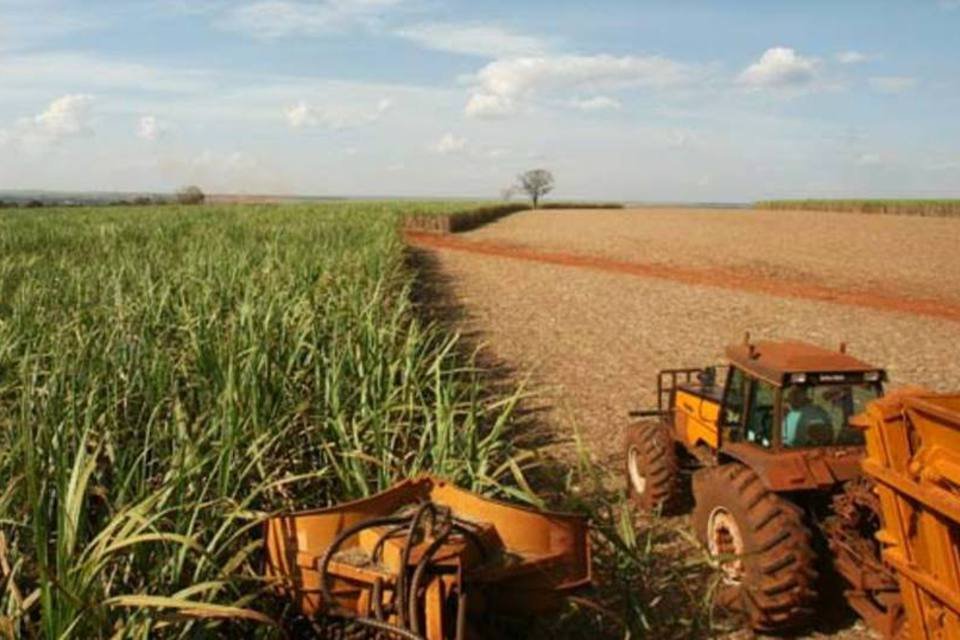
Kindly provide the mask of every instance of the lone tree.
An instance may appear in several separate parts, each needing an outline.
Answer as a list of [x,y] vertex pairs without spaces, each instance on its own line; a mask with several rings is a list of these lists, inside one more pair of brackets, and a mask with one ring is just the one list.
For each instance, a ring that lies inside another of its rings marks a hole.
[[187,205],[197,205],[202,204],[205,200],[205,195],[199,187],[195,186],[187,186],[177,191],[176,196],[176,200],[178,204]]
[[538,206],[540,199],[552,190],[554,185],[554,179],[551,173],[544,169],[534,169],[518,175],[519,187],[530,196],[535,210]]

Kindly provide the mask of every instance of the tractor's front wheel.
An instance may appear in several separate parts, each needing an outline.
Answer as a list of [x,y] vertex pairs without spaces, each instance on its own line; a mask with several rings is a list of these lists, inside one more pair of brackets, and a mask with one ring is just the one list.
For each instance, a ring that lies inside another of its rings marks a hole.
[[756,630],[770,631],[797,626],[809,619],[816,596],[814,585],[817,576],[810,532],[803,523],[802,512],[797,506],[765,488],[756,474],[743,464],[732,463],[701,470],[694,475],[693,486],[695,502],[693,522],[697,536],[706,546],[719,565],[722,577],[717,599],[721,604],[744,615]]
[[625,449],[628,496],[632,503],[641,509],[651,511],[659,508],[666,514],[676,509],[679,494],[678,475],[679,465],[674,444],[668,426],[662,423],[650,421],[632,425],[628,428]]

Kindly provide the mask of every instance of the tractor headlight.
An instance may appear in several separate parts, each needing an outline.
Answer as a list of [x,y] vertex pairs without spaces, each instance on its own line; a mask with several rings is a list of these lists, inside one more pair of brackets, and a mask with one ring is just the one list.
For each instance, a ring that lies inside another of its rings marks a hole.
[[805,384],[807,380],[807,375],[804,373],[794,373],[790,375],[790,382],[793,384]]
[[865,382],[876,382],[880,381],[881,377],[881,372],[877,371],[871,371],[873,372],[868,372],[864,374],[863,378]]

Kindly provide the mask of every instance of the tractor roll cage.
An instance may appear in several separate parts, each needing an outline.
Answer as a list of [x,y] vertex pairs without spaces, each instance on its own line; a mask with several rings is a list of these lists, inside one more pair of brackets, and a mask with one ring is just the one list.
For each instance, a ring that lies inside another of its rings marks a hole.
[[[674,410],[676,390],[684,385],[701,384],[704,388],[717,387],[719,375],[725,375],[719,390],[719,419],[721,448],[724,442],[752,444],[744,440],[747,420],[752,408],[753,386],[760,382],[770,384],[774,390],[773,425],[782,423],[784,383],[789,383],[789,372],[776,376],[779,380],[774,381],[734,362],[729,364],[687,368],[664,369],[658,372],[657,389],[658,406],[656,410],[632,411],[630,415],[636,417],[664,417]],[[729,387],[733,377],[730,373],[738,369],[747,380],[743,393],[740,421],[736,424],[726,423],[726,408],[730,393]],[[877,380],[860,380],[880,385],[887,377],[883,370],[869,368],[863,371],[810,372],[811,381],[827,380],[831,377],[848,378],[850,382],[856,382],[857,376],[876,371],[880,374]],[[772,427],[770,435],[770,445],[761,449],[773,452],[783,450],[782,429]],[[828,383],[841,383],[838,379]],[[806,447],[793,447],[793,449],[801,449]]]
[[657,386],[657,409],[632,410],[628,415],[632,417],[663,417],[671,412],[677,387],[682,384],[692,384],[696,381],[700,381],[700,377],[708,374],[711,369],[715,372],[718,368],[726,368],[726,364],[714,366],[687,368],[666,369],[658,371]]
[[[678,386],[685,384],[689,385],[697,382],[707,387],[707,377],[715,385],[718,371],[728,369],[728,365],[715,365],[705,367],[668,369],[659,371],[657,384],[658,414],[668,413],[674,405],[674,397]],[[723,392],[724,398],[726,391],[726,380],[725,378]]]

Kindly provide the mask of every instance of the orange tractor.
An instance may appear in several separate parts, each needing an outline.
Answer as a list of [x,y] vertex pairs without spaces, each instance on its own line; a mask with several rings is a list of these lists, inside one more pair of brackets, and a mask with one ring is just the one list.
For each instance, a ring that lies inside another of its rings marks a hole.
[[850,420],[883,394],[885,371],[848,355],[843,345],[837,352],[798,342],[750,342],[748,337],[743,344],[728,347],[724,378],[718,378],[721,367],[666,370],[658,374],[658,409],[633,413],[646,419],[630,426],[626,442],[626,466],[629,496],[639,508],[675,511],[681,503],[683,470],[692,470],[692,492],[695,503],[692,519],[696,534],[718,560],[722,575],[721,602],[743,613],[755,629],[774,630],[797,625],[810,617],[818,597],[819,559],[826,560],[823,547],[829,547],[833,568],[847,581],[846,600],[870,625],[891,636],[902,621],[902,606],[895,573],[880,559],[880,546],[873,535],[880,529],[880,505],[870,483],[863,478],[864,434]]

